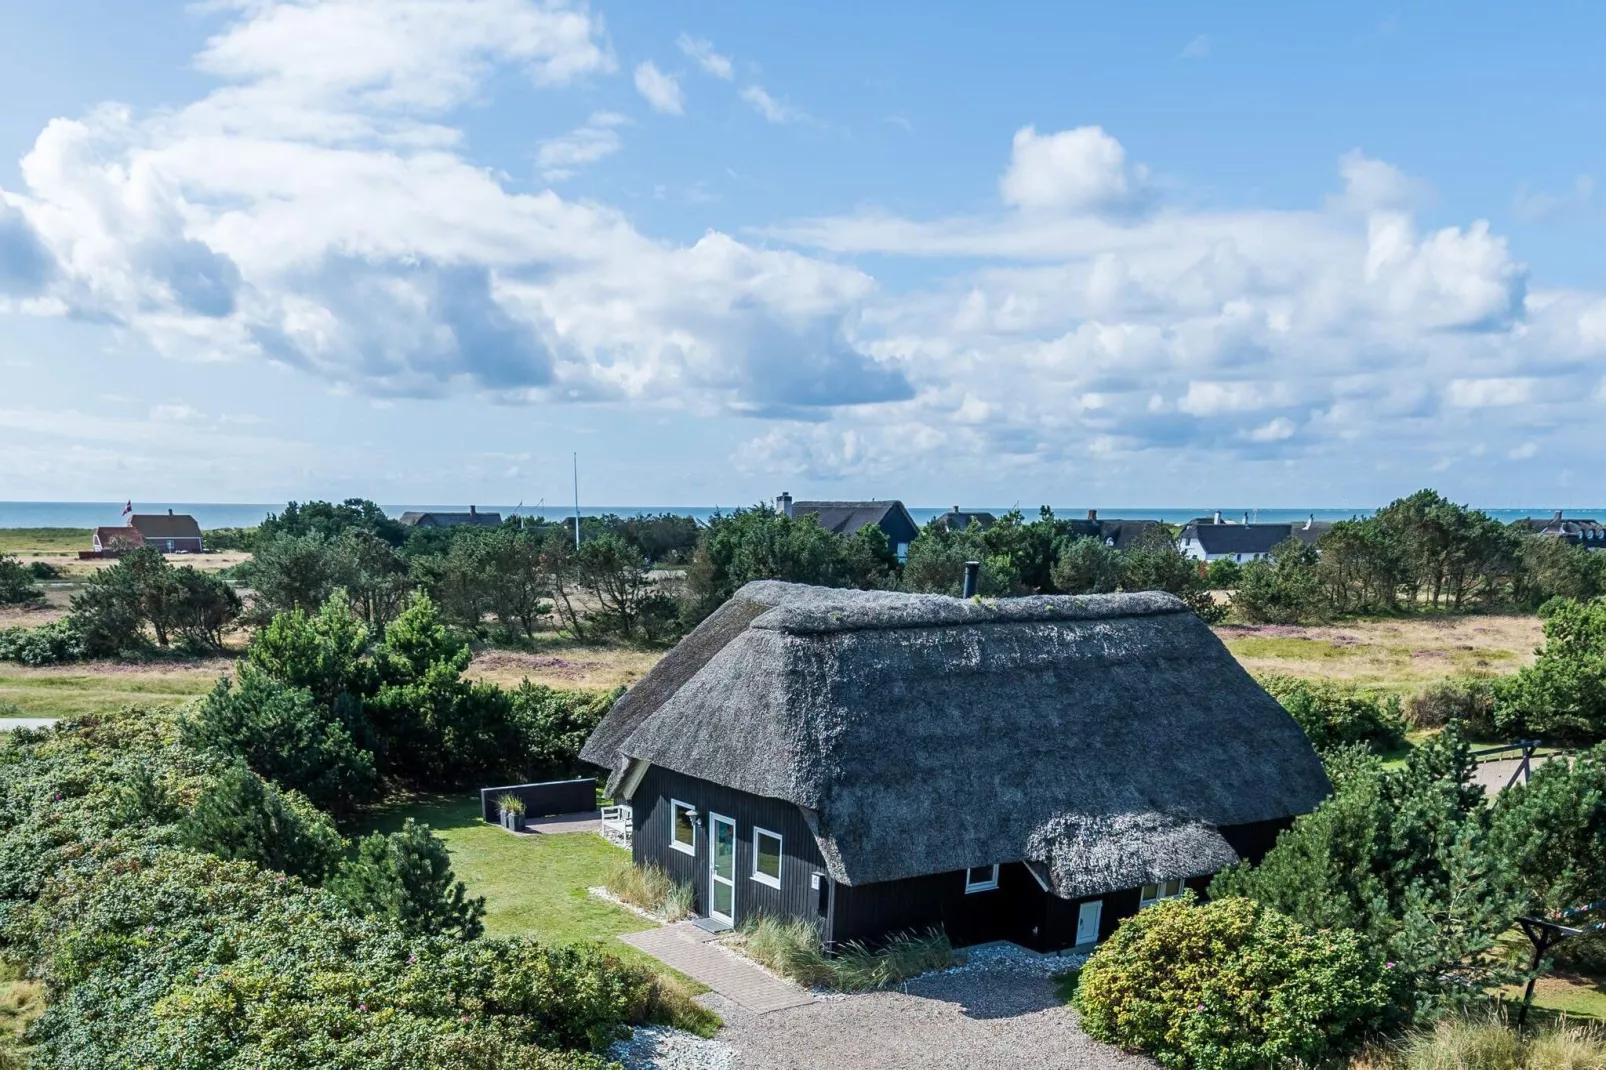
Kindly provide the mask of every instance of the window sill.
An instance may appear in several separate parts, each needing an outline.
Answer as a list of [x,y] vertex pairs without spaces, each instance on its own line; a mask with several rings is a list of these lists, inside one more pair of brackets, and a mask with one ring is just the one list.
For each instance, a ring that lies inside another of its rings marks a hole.
[[677,841],[672,841],[670,845],[671,849],[687,855],[695,856],[695,846],[687,845]]
[[755,873],[751,875],[751,879],[756,882],[767,887],[778,890],[781,888],[781,881],[777,878],[772,878],[766,875]]

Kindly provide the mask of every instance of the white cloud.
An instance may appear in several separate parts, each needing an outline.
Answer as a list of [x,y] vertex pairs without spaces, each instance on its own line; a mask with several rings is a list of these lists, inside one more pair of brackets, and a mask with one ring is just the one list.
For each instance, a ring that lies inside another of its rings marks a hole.
[[596,162],[619,151],[623,145],[616,129],[626,122],[623,116],[613,113],[600,112],[592,115],[585,124],[566,134],[541,142],[537,157],[543,176],[549,180],[557,181],[571,177],[577,168]]
[[799,121],[807,117],[802,111],[772,97],[762,86],[755,84],[744,87],[740,92],[740,97],[757,111],[770,123],[783,124]]
[[1508,451],[1507,456],[1513,460],[1524,460],[1534,458],[1539,451],[1537,446],[1532,440],[1522,442],[1522,443]]
[[[225,83],[193,104],[147,115],[112,104],[48,124],[22,162],[23,187],[0,195],[0,291],[11,308],[108,322],[175,358],[273,362],[372,401],[464,393],[508,403],[594,401],[756,418],[736,463],[745,471],[870,480],[888,490],[924,471],[935,482],[1012,478],[1031,486],[1073,471],[1086,494],[1200,486],[1228,471],[1258,492],[1298,499],[1311,484],[1277,485],[1264,461],[1308,460],[1338,501],[1362,478],[1407,482],[1445,457],[1485,457],[1455,470],[1498,469],[1594,414],[1606,351],[1606,293],[1535,290],[1505,239],[1480,219],[1426,231],[1413,213],[1428,191],[1387,163],[1350,153],[1336,165],[1344,195],[1298,208],[1228,210],[1157,201],[1151,176],[1102,128],[1016,133],[992,211],[922,220],[876,211],[775,226],[756,244],[713,229],[691,242],[655,241],[608,204],[531,191],[470,159],[450,109],[483,96],[492,71],[515,67],[545,86],[606,71],[614,64],[599,25],[583,8],[499,0],[392,4],[331,3],[337,40],[354,49],[359,27],[384,46],[354,58],[350,72],[294,27],[315,6],[266,2],[236,7],[202,63]],[[150,418],[107,427],[83,416],[31,415],[89,443],[183,432],[205,449],[225,422],[156,396]],[[621,116],[601,113],[537,149],[537,165],[554,180],[620,150]],[[885,289],[854,261],[861,254],[929,261]],[[40,460],[0,441],[0,462]],[[534,29],[500,35],[493,15]]]
[[1447,385],[1447,399],[1451,405],[1466,408],[1506,407],[1526,404],[1533,400],[1535,383],[1531,378],[1452,379]]
[[1180,57],[1188,59],[1200,59],[1207,58],[1211,52],[1211,41],[1208,34],[1200,34],[1188,42],[1181,51]]
[[1564,194],[1530,190],[1525,183],[1519,185],[1512,202],[1513,211],[1519,219],[1525,222],[1538,222],[1548,220],[1591,204],[1597,183],[1592,176],[1582,175],[1575,179],[1571,190]]
[[1086,212],[1128,208],[1145,201],[1149,195],[1147,169],[1141,165],[1128,166],[1123,145],[1096,125],[1040,136],[1032,125],[1015,132],[1011,163],[1000,181],[1000,192],[1005,202],[1023,209]]
[[1256,428],[1249,432],[1247,436],[1251,441],[1259,443],[1270,443],[1282,441],[1293,437],[1297,429],[1295,424],[1289,419],[1285,417],[1277,417],[1267,423]]
[[731,59],[715,51],[712,42],[705,39],[694,38],[683,32],[677,39],[677,45],[683,54],[692,59],[708,74],[725,81],[731,81],[734,76],[734,68]]
[[637,66],[634,73],[634,83],[637,90],[654,110],[664,114],[679,115],[684,114],[684,94],[677,80],[673,76],[660,71],[652,61],[645,61]]
[[1342,193],[1330,199],[1330,207],[1362,214],[1383,211],[1409,211],[1430,202],[1435,194],[1427,183],[1410,177],[1386,162],[1365,156],[1359,149],[1353,149],[1340,157],[1339,170],[1345,186]]

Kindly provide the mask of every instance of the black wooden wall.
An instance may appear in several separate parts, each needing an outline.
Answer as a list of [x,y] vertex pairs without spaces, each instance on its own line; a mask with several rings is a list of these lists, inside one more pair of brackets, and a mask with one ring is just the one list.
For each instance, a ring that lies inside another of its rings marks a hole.
[[[799,809],[791,803],[750,794],[654,766],[648,769],[633,796],[633,855],[638,864],[649,862],[663,867],[678,881],[691,884],[696,892],[696,912],[706,916],[708,906],[709,866],[708,815],[712,812],[734,820],[737,832],[735,914],[737,925],[757,914],[819,917],[820,892],[811,886],[811,877],[818,872],[822,884],[829,886],[823,859]],[[783,856],[780,890],[752,879],[755,826],[783,836]],[[691,804],[698,810],[696,856],[671,848],[670,799]]]
[[[1006,939],[1037,950],[1059,950],[1073,946],[1081,903],[1102,899],[1099,941],[1110,938],[1121,920],[1139,911],[1140,889],[1125,889],[1068,901],[1045,892],[1023,863],[1001,865],[998,889],[966,894],[964,870],[857,886],[836,884],[828,878],[816,841],[795,804],[754,795],[657,767],[650,767],[633,796],[635,862],[659,864],[677,880],[694,886],[696,913],[706,916],[708,904],[708,816],[710,811],[735,820],[737,831],[735,917],[737,925],[759,913],[822,919],[824,937],[832,947],[852,940],[872,945],[898,932],[943,929],[956,947]],[[782,888],[777,890],[752,879],[755,825],[783,836]],[[1288,820],[1222,828],[1222,834],[1245,859],[1259,861]],[[692,804],[699,813],[695,856],[671,848],[670,799]],[[1186,885],[1202,898],[1212,877],[1187,879]],[[818,873],[820,888],[811,886]]]

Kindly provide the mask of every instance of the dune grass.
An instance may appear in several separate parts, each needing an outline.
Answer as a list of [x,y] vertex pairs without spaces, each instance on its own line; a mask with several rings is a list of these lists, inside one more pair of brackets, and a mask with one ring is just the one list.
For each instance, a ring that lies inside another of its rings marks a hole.
[[1599,1070],[1606,1065],[1606,1032],[1596,1025],[1557,1019],[1542,1022],[1521,1033],[1513,1028],[1502,1013],[1461,1017],[1453,1016],[1440,1020],[1432,1028],[1416,1031],[1392,1043],[1380,1043],[1367,1048],[1350,1060],[1351,1070]]
[[75,555],[77,551],[91,549],[92,529],[44,527],[40,528],[0,528],[0,554],[49,556],[70,554]]
[[643,866],[636,866],[627,859],[623,859],[610,870],[604,888],[620,900],[659,916],[672,923],[690,916],[693,910],[693,891],[690,885],[676,882],[663,868],[649,863]]
[[1216,632],[1243,666],[1257,675],[1282,674],[1384,690],[1408,697],[1434,681],[1470,673],[1511,673],[1533,660],[1533,650],[1543,642],[1541,624],[1536,615],[1490,615],[1466,616],[1421,616],[1349,621],[1328,626],[1220,627]]
[[24,1029],[44,1008],[43,986],[38,982],[26,980],[20,969],[0,961],[0,1070],[22,1070],[26,1065],[21,1038]]
[[126,705],[167,705],[183,702],[210,691],[219,676],[231,670],[232,662],[222,658],[190,662],[155,662],[136,664],[93,663],[45,668],[31,668],[0,661],[0,703],[14,704],[20,716],[66,718],[118,709]]
[[745,922],[731,942],[756,961],[779,974],[806,985],[846,992],[885,989],[925,972],[948,967],[956,960],[947,936],[935,930],[923,933],[899,933],[874,950],[854,941],[841,946],[833,957],[827,958],[820,947],[820,933],[814,924],[804,919],[763,916]]

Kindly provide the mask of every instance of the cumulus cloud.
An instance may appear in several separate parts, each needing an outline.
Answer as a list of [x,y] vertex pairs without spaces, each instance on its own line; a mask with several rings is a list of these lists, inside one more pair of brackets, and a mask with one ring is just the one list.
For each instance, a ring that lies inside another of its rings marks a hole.
[[684,94],[678,82],[673,76],[663,72],[651,61],[645,61],[637,66],[634,73],[634,83],[637,90],[654,110],[663,114],[680,115],[684,114]]
[[1059,210],[1071,212],[1091,212],[1132,208],[1149,198],[1149,174],[1143,165],[1128,165],[1124,147],[1099,126],[1088,126],[1041,136],[1031,125],[1015,132],[1011,162],[1000,182],[1000,193],[1006,203],[1027,210]]
[[[0,237],[8,287],[41,290],[63,312],[132,326],[164,353],[191,358],[272,361],[375,396],[432,396],[465,389],[508,401],[618,399],[712,411],[799,414],[908,397],[912,391],[900,367],[867,354],[854,329],[874,282],[854,268],[779,250],[760,250],[713,231],[691,246],[654,242],[605,205],[571,202],[552,192],[517,194],[459,153],[457,132],[437,122],[444,110],[474,97],[491,70],[512,64],[545,86],[612,69],[601,27],[584,8],[513,0],[326,0],[321,4],[254,2],[233,8],[234,20],[206,46],[199,65],[229,82],[186,108],[143,117],[117,105],[49,123],[21,164],[25,189],[5,196]],[[620,150],[622,116],[597,112],[583,126],[539,145],[536,165],[553,182]]]
[[[605,401],[753,418],[736,466],[821,480],[980,479],[1076,473],[1089,493],[1168,484],[1184,488],[1264,462],[1314,458],[1335,481],[1392,465],[1415,472],[1485,448],[1488,466],[1553,455],[1551,435],[1590,414],[1606,379],[1606,294],[1536,289],[1506,240],[1481,219],[1430,229],[1417,220],[1427,185],[1357,151],[1335,160],[1337,196],[1299,208],[1222,210],[1161,201],[1149,172],[1104,128],[1016,132],[990,212],[919,219],[873,210],[776,226],[751,239],[712,230],[693,241],[656,241],[610,205],[519,187],[469,158],[452,110],[482,96],[491,72],[511,68],[547,91],[616,69],[601,26],[585,7],[520,0],[258,1],[236,5],[198,62],[220,85],[190,105],[147,115],[113,104],[49,123],[21,162],[22,188],[0,192],[0,299],[8,309],[110,322],[176,358],[270,361],[373,399],[469,394],[508,403]],[[600,113],[534,148],[538,170],[552,183],[621,150],[622,116]],[[163,407],[147,423],[197,434],[216,423]],[[774,122],[800,116],[753,84],[743,97]],[[899,287],[884,288],[856,262],[903,261]],[[694,41],[681,49],[719,78],[713,46]]]
[[734,77],[734,67],[730,58],[715,51],[712,42],[705,39],[694,38],[683,32],[678,36],[677,45],[682,53],[697,63],[706,73],[725,81],[731,81]]

